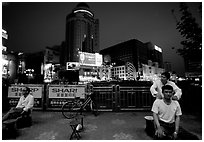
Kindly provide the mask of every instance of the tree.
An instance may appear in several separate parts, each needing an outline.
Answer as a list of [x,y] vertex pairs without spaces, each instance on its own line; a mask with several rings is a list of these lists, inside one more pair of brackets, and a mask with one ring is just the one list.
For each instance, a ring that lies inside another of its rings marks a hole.
[[[180,3],[180,7],[179,5],[180,10],[178,11],[180,11],[182,15],[179,21],[176,20],[177,23],[176,28],[185,39],[182,41],[181,42],[182,46],[183,44],[183,48],[177,49],[177,53],[181,55],[185,59],[187,59],[191,61],[201,61],[202,59],[202,30],[196,22],[196,19],[194,18],[189,10],[189,7],[185,4],[187,3]],[[199,13],[203,13],[201,11],[202,9],[200,5],[198,8],[199,9]],[[174,10],[172,10],[173,15],[174,14]]]

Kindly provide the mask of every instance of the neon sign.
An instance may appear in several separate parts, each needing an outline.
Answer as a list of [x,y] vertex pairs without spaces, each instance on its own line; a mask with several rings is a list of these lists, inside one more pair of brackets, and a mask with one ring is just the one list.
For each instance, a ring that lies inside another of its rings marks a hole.
[[158,52],[162,52],[162,49],[159,47],[155,45],[154,46],[155,50],[160,51]]
[[78,10],[75,10],[74,13],[80,12],[84,12],[90,14],[92,17],[93,15],[90,11],[81,9]]

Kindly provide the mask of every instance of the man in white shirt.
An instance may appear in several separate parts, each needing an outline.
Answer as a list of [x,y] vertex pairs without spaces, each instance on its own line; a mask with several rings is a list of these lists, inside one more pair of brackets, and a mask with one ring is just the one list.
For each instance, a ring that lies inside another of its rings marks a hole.
[[30,88],[26,87],[25,86],[22,90],[23,94],[20,98],[18,103],[16,107],[11,108],[7,113],[7,114],[4,115],[2,119],[3,122],[9,119],[14,119],[20,116],[25,113],[29,113],[33,107],[34,105],[34,97],[28,93],[30,93]]
[[161,78],[160,80],[156,80],[150,88],[150,91],[154,98],[155,96],[158,99],[162,99],[164,96],[162,92],[162,86],[167,85],[171,85],[173,88],[174,94],[172,98],[174,100],[179,100],[181,97],[182,93],[181,89],[174,83],[175,82],[169,81],[170,77],[170,73],[169,72],[165,72],[161,74]]
[[179,131],[180,116],[182,115],[181,108],[177,100],[172,100],[173,92],[173,87],[169,85],[166,85],[162,87],[162,92],[164,96],[163,99],[156,99],[153,104],[151,111],[153,112],[153,116],[155,127],[155,134],[156,138],[161,139],[165,137],[171,138],[172,139],[176,139]]

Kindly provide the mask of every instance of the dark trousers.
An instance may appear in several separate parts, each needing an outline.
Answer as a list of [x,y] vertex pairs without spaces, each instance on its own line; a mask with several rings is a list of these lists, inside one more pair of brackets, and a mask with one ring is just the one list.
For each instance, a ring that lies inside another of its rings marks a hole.
[[10,119],[15,119],[19,117],[20,116],[21,116],[22,111],[23,113],[23,108],[16,108],[14,107],[12,108],[3,116],[2,121],[4,121]]
[[[180,126],[179,129],[178,135],[177,139],[180,140],[199,140],[199,138],[194,134],[193,134],[190,132],[186,130]],[[175,129],[175,123],[171,124],[160,121],[159,121],[163,131],[167,134],[167,137],[163,137],[162,139],[168,139],[172,139],[172,135]],[[156,128],[153,120],[148,120],[150,121],[146,121],[146,126],[145,131],[146,129],[147,134],[155,139],[161,139],[161,138],[156,137],[155,134]]]
[[165,136],[161,138],[159,138],[156,136],[153,138],[158,139],[173,139],[173,134],[175,130],[175,123],[168,123],[161,121],[159,121],[161,129],[163,130]]

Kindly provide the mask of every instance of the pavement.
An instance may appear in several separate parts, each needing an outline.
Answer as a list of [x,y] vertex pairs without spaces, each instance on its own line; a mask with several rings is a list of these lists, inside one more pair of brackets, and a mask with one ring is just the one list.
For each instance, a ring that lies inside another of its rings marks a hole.
[[[100,112],[99,116],[95,116],[89,112],[84,113],[84,129],[80,132],[81,138],[80,140],[152,140],[152,138],[147,135],[145,131],[145,127],[146,123],[144,117],[152,114],[151,112],[137,111],[132,112]],[[72,130],[69,125],[70,119],[67,119],[62,116],[61,112],[57,111],[53,112],[54,111],[38,111],[34,110],[32,113],[32,119],[33,121],[32,126],[24,128],[18,129],[16,137],[8,139],[13,140],[69,140]],[[181,118],[181,126],[188,131],[194,134],[201,140],[202,138],[202,120],[201,116],[197,116],[188,114],[183,114]]]

